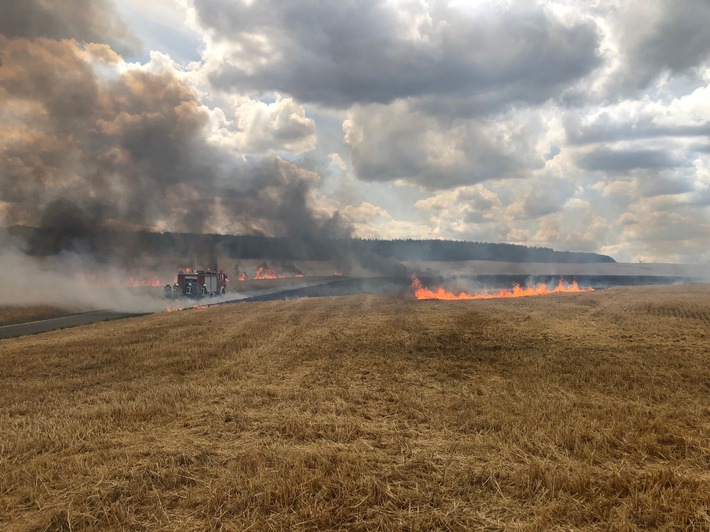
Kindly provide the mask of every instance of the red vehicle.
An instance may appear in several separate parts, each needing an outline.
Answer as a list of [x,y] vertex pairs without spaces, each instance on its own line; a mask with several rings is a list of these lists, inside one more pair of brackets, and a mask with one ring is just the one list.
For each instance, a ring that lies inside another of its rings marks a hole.
[[166,296],[171,298],[184,297],[202,298],[203,297],[212,297],[226,294],[228,279],[225,273],[220,270],[194,270],[190,268],[179,269],[176,283],[172,287],[166,285],[165,290]]

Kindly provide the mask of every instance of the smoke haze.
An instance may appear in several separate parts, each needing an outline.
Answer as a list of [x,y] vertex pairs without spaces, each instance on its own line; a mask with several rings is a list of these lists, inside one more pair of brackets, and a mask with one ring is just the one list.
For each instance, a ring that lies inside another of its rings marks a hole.
[[[203,232],[227,232],[308,238],[349,235],[350,230],[336,213],[317,210],[314,195],[320,176],[276,155],[252,157],[215,146],[209,140],[210,109],[198,101],[195,91],[168,69],[147,70],[125,64],[118,53],[133,50],[139,43],[106,2],[73,1],[52,7],[43,2],[4,3],[0,10],[0,206],[2,225],[52,229],[26,242],[4,240],[0,268],[16,273],[12,289],[3,294],[2,303],[53,302],[125,310],[155,310],[155,302],[122,291],[122,287],[101,287],[95,276],[123,278],[144,266],[147,250],[123,245],[124,257],[112,257],[115,264],[98,263],[86,250],[86,238],[100,230]],[[204,255],[192,259],[214,262],[214,250],[201,250]]]
[[[139,271],[179,265],[158,265],[138,238],[108,262],[92,254],[87,242],[103,231],[204,233],[275,236],[306,242],[333,242],[338,266],[402,276],[405,268],[395,259],[357,252],[342,243],[349,237],[471,240],[600,253],[635,262],[709,261],[710,150],[707,144],[710,40],[705,31],[710,13],[705,1],[610,3],[591,6],[573,0],[564,10],[543,2],[428,3],[379,1],[361,5],[347,3],[198,0],[144,3],[131,0],[6,0],[0,3],[0,225],[52,229],[30,240],[2,242],[0,267],[28,273],[19,290],[4,294],[2,304],[27,295],[33,286],[55,286],[65,271]],[[219,250],[195,249],[190,261],[213,262]]]

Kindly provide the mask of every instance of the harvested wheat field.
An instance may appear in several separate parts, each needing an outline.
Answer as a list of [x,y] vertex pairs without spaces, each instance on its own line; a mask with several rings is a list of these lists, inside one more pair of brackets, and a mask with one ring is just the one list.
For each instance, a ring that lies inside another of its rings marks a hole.
[[620,529],[663,529],[704,530],[710,529],[710,286],[628,288],[517,299],[453,302],[419,301],[387,294],[232,305],[139,317],[0,342],[0,528],[7,530],[129,529],[134,530],[303,530]]

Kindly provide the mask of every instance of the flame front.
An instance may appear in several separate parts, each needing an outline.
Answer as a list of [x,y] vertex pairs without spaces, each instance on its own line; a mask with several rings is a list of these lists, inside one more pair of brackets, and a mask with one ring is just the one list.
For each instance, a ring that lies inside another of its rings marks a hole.
[[572,293],[592,291],[592,287],[580,288],[575,280],[569,284],[565,284],[561,279],[555,287],[550,288],[544,283],[528,287],[522,287],[516,284],[513,288],[509,290],[501,289],[497,291],[488,291],[470,294],[471,293],[461,292],[457,294],[449,291],[442,287],[437,287],[434,291],[423,286],[421,282],[416,276],[412,276],[412,288],[417,299],[460,300],[509,298],[552,294],[555,293]]
[[123,275],[118,273],[92,273],[78,272],[77,277],[88,287],[94,288],[99,287],[118,287],[122,286],[129,287],[157,287],[162,286],[162,282],[157,276],[145,277],[138,277],[127,274]]
[[126,281],[128,286],[133,287],[146,286],[150,286],[155,287],[162,286],[161,280],[156,276],[151,277],[147,278],[138,278],[131,276],[129,276]]
[[274,279],[283,277],[284,276],[277,275],[275,271],[263,265],[258,267],[255,274],[254,279]]
[[303,273],[292,265],[287,269],[288,273],[284,274],[277,273],[274,269],[270,268],[266,262],[262,262],[257,268],[253,279],[257,280],[266,279],[277,279],[294,277],[299,278],[304,277]]

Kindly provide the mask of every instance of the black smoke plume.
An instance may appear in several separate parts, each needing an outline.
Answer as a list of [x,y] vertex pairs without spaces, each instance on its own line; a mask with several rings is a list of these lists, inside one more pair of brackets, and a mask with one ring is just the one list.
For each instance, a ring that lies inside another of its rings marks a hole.
[[[111,64],[119,60],[106,46],[81,46],[72,40],[10,38],[0,36],[0,90],[7,96],[0,104],[0,112],[10,115],[14,127],[0,130],[0,199],[4,224],[44,228],[42,234],[27,244],[29,253],[47,255],[67,250],[84,251],[100,231],[170,231],[186,233],[225,232],[294,238],[300,240],[339,238],[350,235],[350,230],[337,215],[317,211],[314,193],[320,176],[275,156],[251,159],[232,154],[207,142],[208,112],[200,103],[191,89],[171,72],[154,73],[136,69],[109,76],[97,74],[96,64]],[[203,260],[215,261],[215,249],[200,251]],[[147,250],[137,249],[132,252],[139,254]]]

